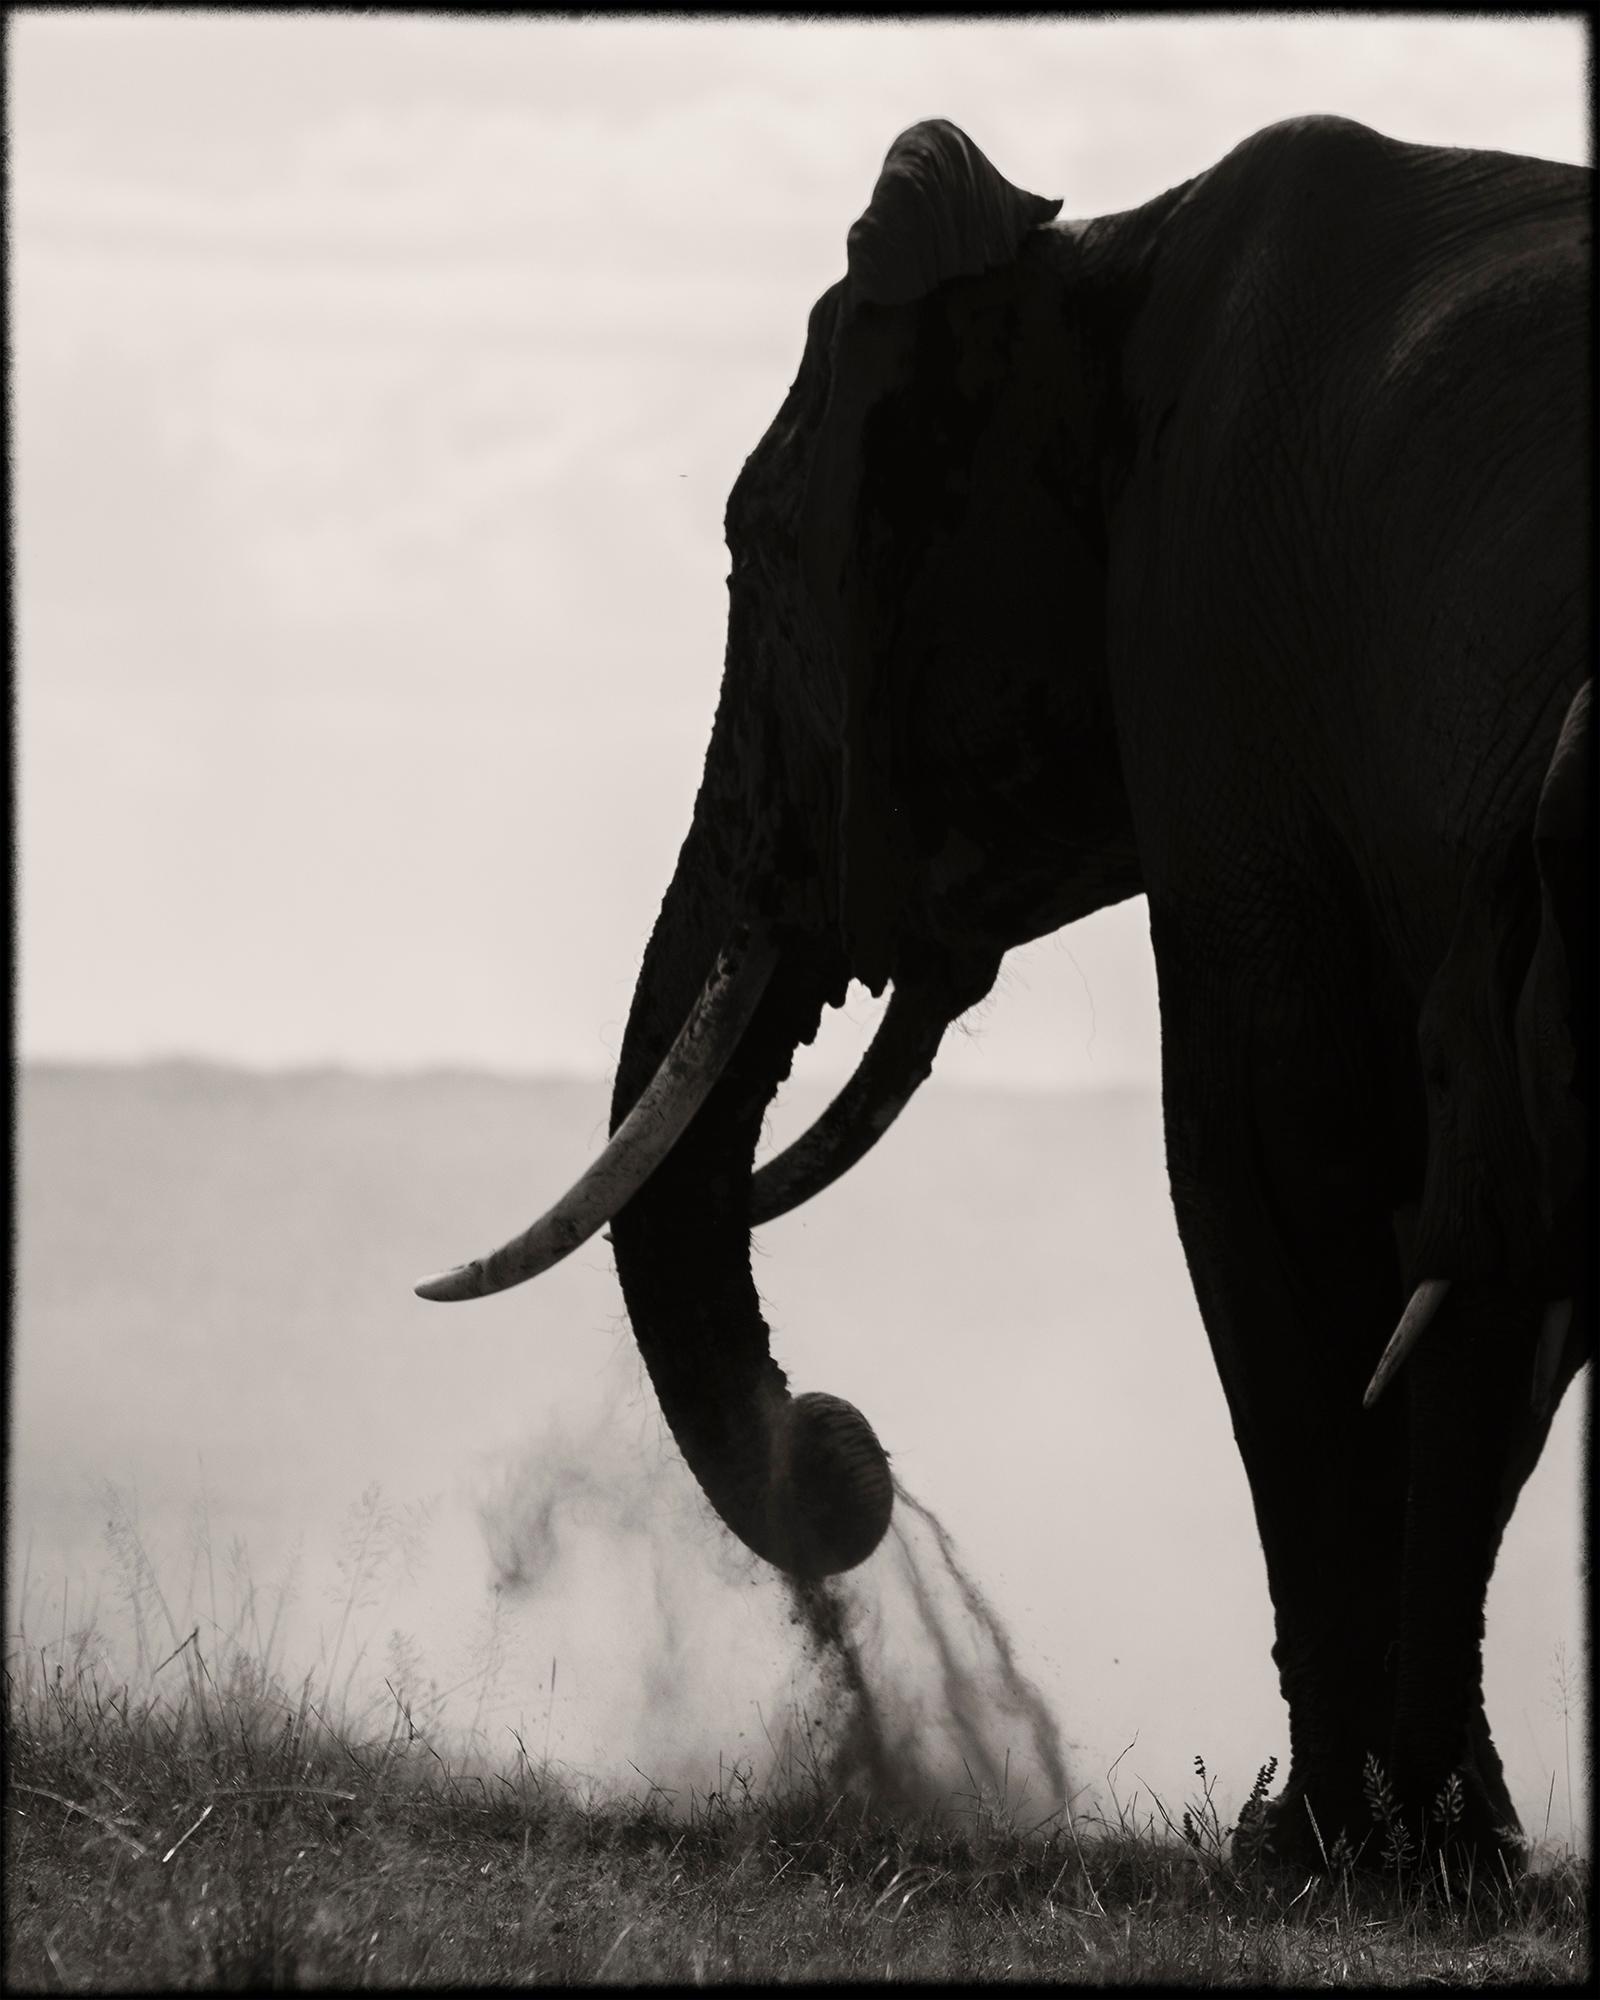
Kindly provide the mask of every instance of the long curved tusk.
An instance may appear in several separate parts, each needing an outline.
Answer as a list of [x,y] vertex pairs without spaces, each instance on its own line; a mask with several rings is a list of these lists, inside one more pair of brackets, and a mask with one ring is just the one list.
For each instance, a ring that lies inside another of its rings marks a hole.
[[1570,1297],[1548,1301],[1542,1317],[1541,1331],[1535,1357],[1530,1399],[1532,1411],[1540,1417],[1548,1415],[1552,1406],[1554,1385],[1573,1315],[1574,1300]]
[[726,945],[673,1045],[643,1093],[594,1163],[561,1199],[526,1230],[486,1256],[433,1275],[415,1285],[417,1296],[449,1302],[492,1295],[540,1274],[582,1245],[628,1202],[660,1164],[697,1112],[735,1051],[774,970],[778,951],[768,938],[759,935],[743,946]]
[[765,1223],[805,1203],[853,1167],[882,1137],[930,1072],[947,1022],[930,1013],[915,989],[895,989],[875,1036],[850,1080],[807,1131],[760,1169],[752,1178],[749,1217],[752,1226]]
[[1363,1398],[1363,1409],[1371,1409],[1426,1329],[1450,1288],[1451,1279],[1426,1279],[1417,1286],[1379,1362]]

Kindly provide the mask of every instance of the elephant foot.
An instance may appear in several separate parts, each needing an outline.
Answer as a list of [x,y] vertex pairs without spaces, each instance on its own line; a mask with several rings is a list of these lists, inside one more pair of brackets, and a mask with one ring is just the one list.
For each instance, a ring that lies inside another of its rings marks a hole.
[[1486,1773],[1469,1757],[1458,1770],[1385,1787],[1379,1796],[1386,1811],[1373,1810],[1382,1865],[1400,1872],[1435,1869],[1441,1859],[1457,1884],[1484,1877],[1495,1892],[1515,1884],[1526,1870],[1527,1844],[1495,1758],[1492,1770]]
[[1303,1881],[1306,1875],[1348,1863],[1359,1868],[1373,1865],[1371,1845],[1372,1820],[1361,1798],[1359,1784],[1351,1785],[1348,1774],[1304,1774],[1294,1771],[1277,1797],[1243,1809],[1234,1833],[1232,1850],[1235,1866],[1244,1872],[1266,1875],[1291,1874]]
[[1525,1866],[1526,1845],[1503,1785],[1486,1782],[1472,1764],[1437,1783],[1392,1785],[1374,1763],[1365,1759],[1359,1768],[1292,1774],[1278,1797],[1242,1812],[1233,1836],[1233,1863],[1244,1873],[1305,1875],[1332,1869],[1408,1877],[1437,1869],[1440,1857],[1456,1880],[1488,1875],[1498,1888],[1518,1879]]

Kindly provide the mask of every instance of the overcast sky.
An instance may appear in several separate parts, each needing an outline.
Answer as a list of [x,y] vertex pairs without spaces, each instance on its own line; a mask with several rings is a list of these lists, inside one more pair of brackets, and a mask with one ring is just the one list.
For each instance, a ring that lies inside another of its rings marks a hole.
[[[842,271],[844,238],[897,131],[932,114],[963,124],[1007,176],[1081,216],[1135,205],[1208,165],[1256,127],[1299,112],[1343,112],[1405,139],[1587,158],[1584,45],[1578,21],[1425,17],[834,25],[50,12],[9,17],[20,744],[21,1036],[24,1055],[116,1057],[179,1052],[243,1060],[609,1071],[645,938],[687,821],[722,666],[725,492],[792,379],[812,299]],[[1156,1081],[1156,1007],[1142,903],[1014,955],[1003,989],[940,1073],[1000,1083]],[[875,1013],[864,999],[807,1061],[813,1075],[850,1063]]]

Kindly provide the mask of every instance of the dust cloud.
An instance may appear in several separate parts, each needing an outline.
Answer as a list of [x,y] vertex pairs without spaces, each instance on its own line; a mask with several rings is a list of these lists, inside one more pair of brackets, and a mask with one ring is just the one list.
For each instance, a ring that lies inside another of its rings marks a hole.
[[620,1393],[585,1427],[551,1423],[537,1441],[502,1463],[478,1507],[495,1586],[549,1669],[550,1697],[561,1684],[558,1653],[579,1651],[582,1665],[567,1668],[560,1731],[549,1739],[572,1770],[604,1782],[636,1773],[671,1796],[726,1790],[735,1778],[757,1793],[797,1781],[920,1812],[990,1812],[1026,1828],[1064,1811],[1071,1793],[1061,1733],[1041,1694],[1020,1666],[1010,1637],[934,1512],[896,1480],[897,1512],[883,1545],[866,1564],[844,1576],[808,1584],[785,1578],[747,1552],[711,1513],[652,1410],[630,1413]]

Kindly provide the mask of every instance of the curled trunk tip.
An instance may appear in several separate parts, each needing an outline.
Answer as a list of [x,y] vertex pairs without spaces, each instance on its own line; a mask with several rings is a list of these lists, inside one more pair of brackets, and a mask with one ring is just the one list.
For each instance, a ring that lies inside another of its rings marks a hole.
[[860,1565],[874,1552],[889,1527],[893,1506],[893,1483],[886,1454],[867,1418],[849,1401],[824,1392],[806,1392],[785,1405],[774,1427],[765,1547],[756,1549],[785,1571],[807,1579],[836,1574]]

